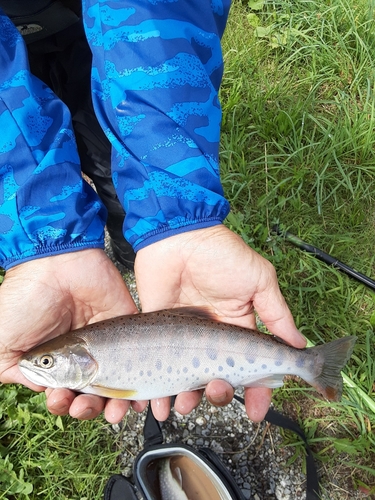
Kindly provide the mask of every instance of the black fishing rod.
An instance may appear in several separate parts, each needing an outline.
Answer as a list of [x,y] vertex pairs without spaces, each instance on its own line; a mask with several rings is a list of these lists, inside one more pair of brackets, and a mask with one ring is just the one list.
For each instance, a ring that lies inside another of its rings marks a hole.
[[277,224],[272,227],[272,232],[283,237],[287,241],[293,244],[299,248],[313,255],[320,260],[336,268],[365,285],[374,291],[375,291],[375,281],[369,277],[359,272],[318,248],[312,245],[307,243],[298,237],[287,231],[281,229],[278,224]]

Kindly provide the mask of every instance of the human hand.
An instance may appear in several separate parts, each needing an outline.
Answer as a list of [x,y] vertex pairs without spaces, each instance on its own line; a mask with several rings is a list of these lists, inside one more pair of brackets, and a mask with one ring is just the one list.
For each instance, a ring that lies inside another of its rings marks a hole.
[[[223,225],[218,225],[213,227],[191,231],[167,238],[144,248],[138,251],[135,266],[137,285],[143,312],[167,308],[187,306],[209,306],[221,321],[256,329],[254,309],[271,333],[297,348],[305,348],[306,341],[296,328],[291,314],[279,289],[275,269],[269,262],[245,244],[242,239]],[[270,405],[272,390],[265,388],[246,388],[245,393],[245,404],[249,418],[254,421],[262,421]],[[233,389],[226,381],[216,380],[206,386],[206,396],[211,403],[220,406],[229,403],[233,396]],[[202,390],[177,395],[174,408],[181,413],[189,413],[200,401]],[[168,397],[152,401],[153,412],[158,420],[166,420],[170,411],[170,402]]]
[[[30,382],[21,374],[17,364],[19,356],[38,344],[74,329],[111,317],[138,312],[120,274],[102,250],[98,249],[88,249],[55,256],[42,258],[23,263],[9,270],[0,289],[0,308],[1,312],[0,333],[0,381],[4,383],[20,383],[34,390],[44,390]],[[47,407],[51,413],[62,415],[68,413],[73,417],[81,419],[94,418],[104,410],[106,419],[112,423],[120,422],[131,404],[128,400],[107,400],[98,396],[86,394],[79,395],[67,389],[47,389]],[[146,402],[134,402],[133,407],[139,411],[145,407]]]

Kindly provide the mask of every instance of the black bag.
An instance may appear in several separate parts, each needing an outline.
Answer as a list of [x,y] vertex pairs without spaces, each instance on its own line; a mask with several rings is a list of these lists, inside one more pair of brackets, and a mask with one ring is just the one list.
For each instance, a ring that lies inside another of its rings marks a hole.
[[[211,449],[203,447],[197,449],[181,443],[164,444],[160,423],[154,418],[150,405],[144,427],[144,447],[135,460],[133,468],[133,482],[123,476],[118,474],[111,476],[106,485],[104,495],[104,500],[138,500],[136,488],[144,500],[162,500],[161,491],[161,483],[172,483],[177,490],[181,481],[186,498],[197,500],[245,500],[244,496],[230,473],[216,454]],[[305,435],[301,429],[295,422],[270,408],[265,418],[267,422],[295,432],[305,441],[307,481],[306,486],[306,500],[319,500],[319,485],[316,468],[311,450],[308,445]],[[243,399],[235,395],[235,399],[243,403]],[[168,498],[168,494],[164,493],[164,498]]]
[[32,2],[29,0],[14,2],[14,0],[0,0],[0,6],[11,19],[23,37],[27,44],[38,41],[61,31],[73,25],[79,21],[79,10],[74,9],[76,3],[80,6],[79,0],[72,1],[62,0],[35,0]]

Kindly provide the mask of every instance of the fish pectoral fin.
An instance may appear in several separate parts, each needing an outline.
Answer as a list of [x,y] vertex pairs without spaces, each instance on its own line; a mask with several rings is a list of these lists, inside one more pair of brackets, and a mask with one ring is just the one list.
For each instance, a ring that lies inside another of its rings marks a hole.
[[282,374],[275,374],[256,380],[252,380],[248,382],[244,381],[242,385],[245,387],[261,387],[274,388],[281,387],[283,384],[284,375]]
[[126,399],[131,400],[136,396],[137,392],[136,390],[130,390],[113,388],[100,385],[91,385],[92,393],[104,397],[114,399]]
[[181,469],[179,467],[175,467],[174,471],[173,471],[175,475],[176,480],[181,488],[182,488],[182,476]]

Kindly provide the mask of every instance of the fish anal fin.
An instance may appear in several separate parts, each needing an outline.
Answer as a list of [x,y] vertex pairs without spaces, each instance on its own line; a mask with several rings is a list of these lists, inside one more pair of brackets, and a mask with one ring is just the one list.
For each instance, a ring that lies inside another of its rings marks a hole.
[[283,384],[284,374],[273,374],[266,377],[261,378],[261,379],[246,381],[242,382],[241,386],[242,385],[245,387],[261,387],[274,388],[281,387]]
[[100,385],[91,385],[92,393],[104,397],[114,399],[125,399],[132,400],[136,396],[137,392],[136,390],[130,390],[113,388],[107,387]]

